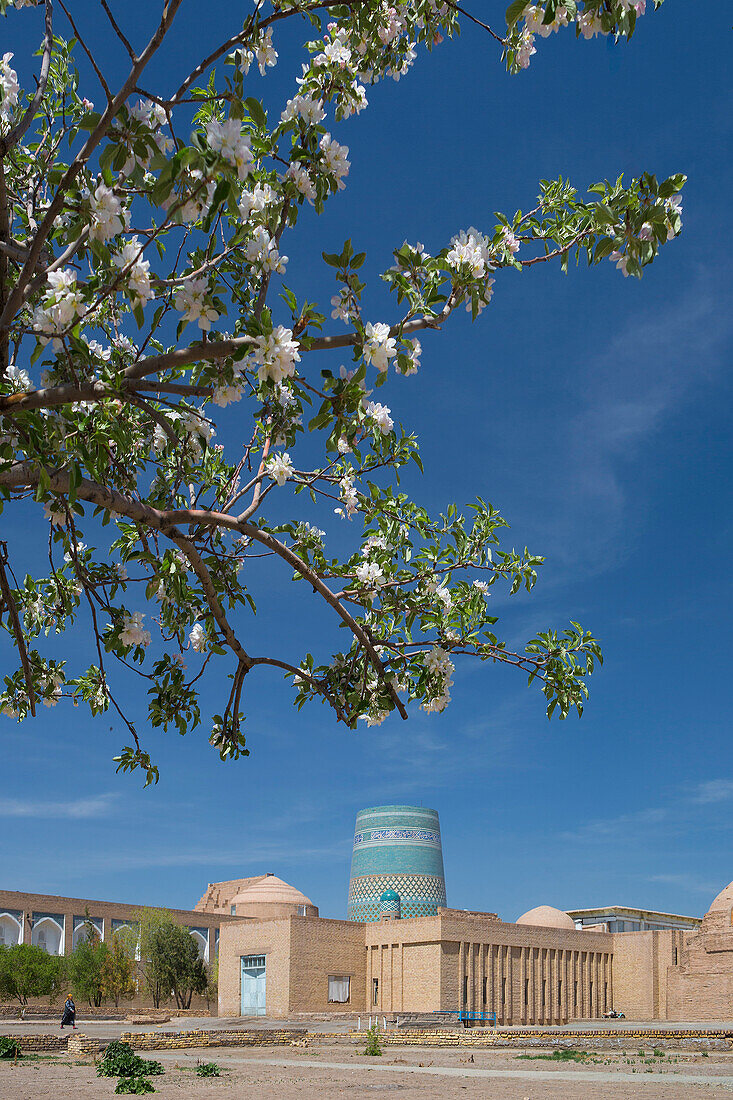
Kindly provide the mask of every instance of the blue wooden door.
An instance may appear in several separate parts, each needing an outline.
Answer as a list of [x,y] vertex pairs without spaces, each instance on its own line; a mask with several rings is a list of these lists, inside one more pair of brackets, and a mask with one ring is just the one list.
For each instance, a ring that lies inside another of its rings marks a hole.
[[264,955],[241,957],[241,1016],[264,1016],[266,1012],[266,968]]

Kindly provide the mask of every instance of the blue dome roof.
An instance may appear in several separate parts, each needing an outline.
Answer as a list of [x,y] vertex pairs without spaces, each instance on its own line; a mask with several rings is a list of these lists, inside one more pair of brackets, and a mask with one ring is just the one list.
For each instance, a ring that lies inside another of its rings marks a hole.
[[399,901],[400,897],[398,893],[392,889],[388,889],[382,893],[380,899],[381,902],[388,901]]

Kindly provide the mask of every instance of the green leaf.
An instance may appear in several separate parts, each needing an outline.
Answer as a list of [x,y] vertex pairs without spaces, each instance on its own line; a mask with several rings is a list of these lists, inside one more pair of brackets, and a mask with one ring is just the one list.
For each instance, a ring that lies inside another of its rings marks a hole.
[[529,0],[514,0],[510,4],[506,11],[506,19],[507,25],[510,29],[515,25],[529,4]]

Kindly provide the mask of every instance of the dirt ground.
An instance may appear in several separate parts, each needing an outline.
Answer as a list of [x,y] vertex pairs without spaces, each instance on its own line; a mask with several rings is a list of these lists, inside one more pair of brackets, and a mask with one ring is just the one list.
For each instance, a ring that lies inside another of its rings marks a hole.
[[[383,1058],[365,1058],[352,1048],[325,1044],[306,1048],[268,1047],[250,1051],[234,1048],[149,1053],[145,1056],[163,1062],[165,1074],[151,1079],[159,1097],[198,1100],[254,1098],[261,1100],[327,1100],[338,1097],[372,1097],[400,1100],[453,1100],[474,1097],[484,1100],[633,1100],[691,1100],[733,1097],[733,1055],[711,1053],[708,1057],[671,1052],[660,1058],[651,1054],[595,1052],[577,1063],[518,1058],[517,1051],[475,1051],[428,1048],[384,1048]],[[93,1062],[71,1062],[65,1054],[53,1057],[23,1058],[15,1065],[0,1061],[0,1099],[5,1100],[100,1100],[114,1096],[116,1079],[97,1078]],[[197,1062],[217,1061],[223,1073],[219,1079],[199,1079],[194,1073]]]

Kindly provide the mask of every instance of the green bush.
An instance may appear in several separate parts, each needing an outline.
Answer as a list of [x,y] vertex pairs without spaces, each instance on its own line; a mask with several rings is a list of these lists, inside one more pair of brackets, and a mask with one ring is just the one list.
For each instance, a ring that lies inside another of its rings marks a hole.
[[199,1077],[221,1077],[220,1068],[217,1063],[213,1062],[198,1064],[195,1071]]
[[22,1052],[19,1044],[12,1037],[4,1036],[0,1038],[0,1058],[7,1059],[22,1057]]
[[143,1094],[152,1093],[156,1091],[151,1082],[144,1077],[139,1076],[133,1077],[122,1077],[119,1081],[115,1089],[115,1094]]
[[164,1071],[160,1062],[145,1060],[136,1055],[130,1045],[121,1041],[114,1041],[107,1046],[104,1056],[97,1064],[97,1076],[113,1077],[138,1078],[144,1076],[161,1075]]
[[367,1030],[367,1038],[366,1047],[364,1053],[367,1056],[382,1056],[382,1051],[379,1037],[378,1026],[374,1025]]

